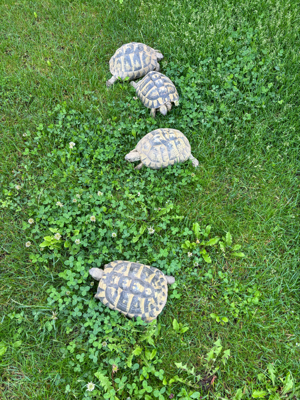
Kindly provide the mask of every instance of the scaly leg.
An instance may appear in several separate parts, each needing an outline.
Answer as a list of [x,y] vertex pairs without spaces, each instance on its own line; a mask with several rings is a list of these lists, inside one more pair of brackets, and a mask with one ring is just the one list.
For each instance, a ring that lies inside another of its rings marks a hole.
[[134,168],[136,169],[141,169],[143,167],[143,163],[141,163]]
[[156,115],[156,109],[154,108],[152,108],[150,112],[150,114],[154,119]]
[[109,87],[113,85],[117,80],[118,79],[114,76],[112,76],[111,79],[110,79],[106,82],[106,86]]
[[137,84],[136,82],[131,81],[130,84],[132,86],[136,89],[138,85]]
[[194,157],[193,157],[192,153],[189,158],[191,160],[194,167],[198,167],[199,163],[199,161]]
[[157,64],[155,70],[158,72],[160,72],[160,65],[157,61]]

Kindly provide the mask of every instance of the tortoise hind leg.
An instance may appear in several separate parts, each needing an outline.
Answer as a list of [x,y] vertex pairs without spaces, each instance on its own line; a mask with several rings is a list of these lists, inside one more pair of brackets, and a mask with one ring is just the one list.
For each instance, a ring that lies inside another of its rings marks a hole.
[[157,62],[155,69],[155,71],[160,72],[160,64]]
[[117,80],[118,79],[114,76],[112,76],[111,79],[110,79],[106,82],[106,86],[109,87],[113,85]]
[[156,109],[154,108],[152,108],[150,112],[150,114],[154,119],[156,115]]
[[198,167],[199,165],[199,161],[194,157],[193,157],[192,153],[189,158],[191,160],[194,167]]

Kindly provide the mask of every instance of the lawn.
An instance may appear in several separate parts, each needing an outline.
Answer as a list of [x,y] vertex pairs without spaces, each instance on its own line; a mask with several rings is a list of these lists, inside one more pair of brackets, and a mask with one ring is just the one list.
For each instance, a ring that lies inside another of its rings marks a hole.
[[[1,279],[0,352],[0,398],[4,400],[23,399],[207,399],[300,399],[300,314],[299,225],[300,71],[299,2],[278,0],[221,1],[167,0],[81,1],[77,0],[19,1],[6,0],[0,4],[0,257]],[[87,273],[91,267],[102,268],[108,262],[121,259],[142,262],[175,277],[176,283],[170,287],[167,305],[157,321],[149,325],[128,319],[94,299],[97,283]],[[181,103],[165,116],[159,115],[154,120],[135,95],[135,90],[127,83],[117,83],[107,90],[105,83],[110,77],[108,61],[118,47],[130,41],[142,42],[162,52],[161,71],[176,84]],[[187,137],[200,164],[196,170],[189,161],[163,170],[136,169],[123,158],[147,132],[164,127],[180,129]]]

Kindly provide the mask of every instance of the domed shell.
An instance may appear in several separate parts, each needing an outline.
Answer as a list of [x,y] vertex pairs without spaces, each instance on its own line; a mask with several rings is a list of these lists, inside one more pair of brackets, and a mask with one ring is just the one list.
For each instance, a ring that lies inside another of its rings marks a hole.
[[95,298],[99,299],[103,304],[114,310],[116,310],[131,318],[140,316],[146,322],[150,322],[155,319],[160,314],[166,303],[168,293],[167,280],[164,274],[156,268],[139,263],[126,261],[113,261],[105,266],[103,277],[101,278]]
[[117,78],[125,79],[127,77],[131,80],[137,79],[145,75],[150,71],[154,70],[157,65],[157,58],[155,50],[150,47],[146,45],[141,43],[131,42],[120,47],[111,58],[109,62],[110,70],[111,74]]
[[176,102],[179,100],[179,96],[175,86],[169,78],[163,74],[155,71],[151,71],[140,81],[137,83],[136,92],[139,98],[142,102],[147,108],[152,108],[156,109],[168,102]]
[[191,156],[191,147],[189,141],[181,131],[174,129],[166,129],[158,129],[148,133],[137,143],[136,149],[141,157],[141,162],[148,167],[155,169],[163,168],[176,163],[177,162],[184,162]]

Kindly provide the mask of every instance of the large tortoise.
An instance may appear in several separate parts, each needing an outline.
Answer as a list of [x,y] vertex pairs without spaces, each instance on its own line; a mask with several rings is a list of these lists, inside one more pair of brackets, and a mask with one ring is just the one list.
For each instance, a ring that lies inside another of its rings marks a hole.
[[125,261],[114,261],[105,265],[105,269],[93,268],[89,270],[89,274],[96,280],[100,280],[95,298],[99,299],[103,304],[114,310],[116,310],[131,318],[140,316],[145,322],[150,322],[155,319],[161,312],[166,304],[168,292],[167,284],[171,284],[176,281],[173,277],[164,275],[159,269],[150,266],[135,262]]
[[170,111],[172,107],[172,102],[174,102],[176,106],[179,104],[179,96],[175,86],[171,80],[166,76],[159,72],[150,71],[140,82],[132,82],[130,83],[136,90],[137,95],[142,102],[146,107],[151,109],[150,115],[155,118],[157,108],[162,115],[166,115],[168,111]]
[[125,156],[125,160],[130,162],[141,161],[141,163],[134,169],[140,169],[144,165],[153,169],[158,169],[163,168],[178,162],[183,162],[189,159],[191,160],[194,167],[197,167],[199,164],[198,160],[191,154],[191,147],[189,141],[181,131],[175,129],[161,128],[150,132],[143,137],[138,143],[135,149],[130,152]]
[[142,43],[131,42],[120,47],[111,58],[109,62],[110,70],[113,77],[106,82],[107,87],[109,87],[115,83],[118,78],[132,80],[140,78],[146,75],[150,71],[154,70],[159,71],[160,69],[159,60],[163,59],[163,55],[158,51]]

